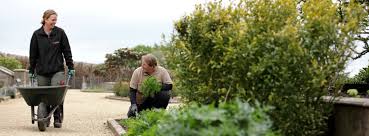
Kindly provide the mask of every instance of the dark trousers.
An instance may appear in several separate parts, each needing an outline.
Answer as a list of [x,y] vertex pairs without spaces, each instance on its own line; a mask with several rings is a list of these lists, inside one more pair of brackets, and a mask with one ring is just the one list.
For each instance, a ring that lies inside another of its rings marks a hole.
[[170,98],[170,91],[162,91],[158,93],[153,97],[155,98],[150,97],[146,98],[142,104],[137,105],[138,109],[138,112],[149,109],[158,108],[166,109],[166,108],[168,105]]
[[[37,75],[37,78],[38,86],[57,86],[61,84],[59,83],[64,83],[65,79],[65,75],[64,72],[56,72],[58,73],[47,75]],[[61,119],[60,119],[62,112],[63,108],[63,104],[61,104],[56,110],[54,113],[54,120],[59,120],[61,123]],[[49,112],[52,110],[55,105],[51,105],[47,108]]]

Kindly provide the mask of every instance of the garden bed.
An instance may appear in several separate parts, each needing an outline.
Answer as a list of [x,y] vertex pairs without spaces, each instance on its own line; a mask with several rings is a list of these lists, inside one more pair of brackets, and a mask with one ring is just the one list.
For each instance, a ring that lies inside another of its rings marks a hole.
[[108,122],[108,126],[112,131],[115,136],[120,136],[126,133],[126,129],[121,126],[119,122],[123,119],[108,119],[107,124]]

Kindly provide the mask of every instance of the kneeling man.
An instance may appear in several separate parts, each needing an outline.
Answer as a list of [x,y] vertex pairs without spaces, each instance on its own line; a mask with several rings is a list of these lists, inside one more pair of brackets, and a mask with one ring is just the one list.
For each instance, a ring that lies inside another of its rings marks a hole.
[[[165,109],[167,106],[169,102],[170,96],[170,92],[172,89],[172,81],[168,72],[164,67],[158,66],[157,59],[154,55],[150,54],[148,54],[141,57],[141,67],[137,68],[133,73],[132,77],[130,81],[130,97],[131,105],[128,113],[128,117],[133,117],[136,115],[135,114],[147,109],[157,108],[161,108]],[[144,99],[143,95],[140,91],[141,85],[144,80],[150,76],[152,76],[156,78],[162,85],[160,92],[159,92],[153,97],[148,97]]]

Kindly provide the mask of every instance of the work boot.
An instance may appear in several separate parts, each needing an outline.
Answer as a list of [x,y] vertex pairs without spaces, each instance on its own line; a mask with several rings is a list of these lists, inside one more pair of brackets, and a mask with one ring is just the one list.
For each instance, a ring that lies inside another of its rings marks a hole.
[[57,118],[55,119],[54,117],[54,128],[61,128],[62,126],[61,120]]
[[55,110],[54,115],[54,128],[61,128],[62,127],[61,112],[62,114],[61,107],[62,106],[60,106]]

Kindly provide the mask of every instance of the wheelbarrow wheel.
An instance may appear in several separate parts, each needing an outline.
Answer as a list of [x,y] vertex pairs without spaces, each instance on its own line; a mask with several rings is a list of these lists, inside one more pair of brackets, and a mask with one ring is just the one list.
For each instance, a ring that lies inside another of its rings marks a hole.
[[[38,115],[38,119],[44,118],[47,117],[47,106],[45,104],[41,102],[38,106],[37,115]],[[45,131],[47,126],[47,121],[43,121],[39,120],[38,123],[38,127],[40,131]]]

